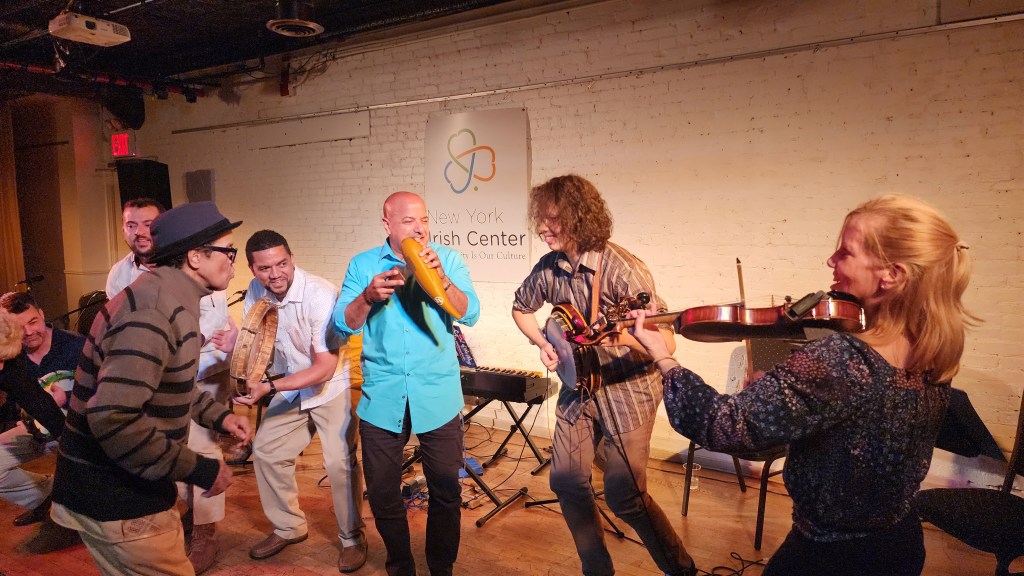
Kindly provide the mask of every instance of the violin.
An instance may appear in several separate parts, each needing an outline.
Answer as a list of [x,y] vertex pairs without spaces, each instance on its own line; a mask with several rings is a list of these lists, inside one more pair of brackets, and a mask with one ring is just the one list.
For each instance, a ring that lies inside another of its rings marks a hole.
[[[807,295],[795,302],[789,297],[784,305],[765,308],[748,308],[741,304],[700,306],[680,311],[652,314],[646,317],[645,323],[672,327],[675,332],[690,340],[705,342],[732,342],[755,338],[802,339],[804,327],[826,328],[846,332],[861,332],[867,328],[864,310],[853,296],[844,293],[819,291]],[[592,325],[587,325],[582,314],[570,304],[562,304],[554,307],[552,314],[567,341],[580,345],[598,345],[609,336],[633,325],[635,320],[627,317],[629,310],[645,308],[650,299],[648,294],[641,293],[635,298],[628,298],[607,310]]]
[[678,333],[687,339],[703,342],[729,342],[746,340],[750,338],[803,339],[803,329],[809,327],[856,333],[866,330],[866,320],[864,311],[855,297],[845,293],[834,291],[826,293],[820,291],[806,295],[794,303],[787,297],[786,303],[780,306],[763,308],[748,308],[740,304],[701,306],[684,310],[674,322]]

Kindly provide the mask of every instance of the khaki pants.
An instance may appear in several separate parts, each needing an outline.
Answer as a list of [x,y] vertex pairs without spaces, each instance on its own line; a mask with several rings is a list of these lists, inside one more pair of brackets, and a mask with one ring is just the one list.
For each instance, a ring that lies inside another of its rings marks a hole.
[[355,414],[352,390],[346,389],[337,397],[313,409],[301,410],[299,397],[288,403],[280,392],[272,400],[264,415],[254,441],[254,465],[260,499],[265,514],[277,535],[287,539],[298,537],[308,532],[307,519],[298,504],[298,490],[295,476],[296,458],[310,444],[312,437],[308,425],[309,417],[313,419],[323,450],[323,460],[330,482],[335,515],[339,531],[339,537],[344,546],[353,546],[362,542],[364,525],[361,518],[363,482],[357,455],[357,437],[358,419]]
[[[179,482],[177,486],[179,497],[193,513],[193,524],[198,525],[215,523],[225,518],[225,492],[213,497],[203,497],[204,488]],[[224,458],[219,443],[219,433],[201,426],[191,419],[187,447],[202,456],[219,460]],[[229,372],[225,370],[206,379],[196,383],[197,388],[213,395],[218,402],[228,405],[231,395],[231,385],[229,381]]]
[[55,502],[50,513],[54,521],[62,526],[78,531],[101,573],[106,576],[157,576],[161,575],[182,576],[194,576],[195,572],[185,554],[180,516],[174,509],[134,519],[113,521],[98,521],[70,510]]
[[604,437],[604,486],[606,502],[616,516],[625,521],[635,530],[661,571],[667,574],[687,574],[692,561],[666,515],[646,491],[646,470],[655,415],[652,411],[640,427],[620,434],[611,432],[620,428],[614,420],[605,421],[606,416],[595,401],[588,401],[575,422],[569,422],[560,407],[556,413],[556,426],[553,438],[553,452],[549,483],[556,496],[575,543],[585,576],[609,576],[615,573],[612,560],[604,542],[604,532],[596,505],[591,479],[596,445]]

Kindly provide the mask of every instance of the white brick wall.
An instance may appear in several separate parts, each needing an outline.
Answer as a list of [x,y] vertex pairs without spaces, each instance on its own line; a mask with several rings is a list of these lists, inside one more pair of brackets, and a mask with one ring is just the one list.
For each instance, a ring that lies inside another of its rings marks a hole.
[[[648,262],[664,296],[675,309],[736,298],[734,260],[743,259],[748,297],[806,293],[829,285],[831,275],[824,262],[831,252],[843,215],[862,200],[888,191],[915,194],[935,204],[951,218],[978,263],[967,301],[987,322],[971,335],[957,385],[967,391],[1004,448],[1010,448],[1024,377],[1024,276],[1022,228],[1024,224],[1024,98],[1024,22],[1018,21],[701,65],[695,61],[933,25],[937,19],[936,2],[871,0],[846,7],[831,1],[665,2],[611,1],[453,33],[356,49],[281,99],[273,82],[235,85],[239,103],[226,103],[213,96],[190,106],[177,99],[149,102],[148,120],[140,135],[140,152],[170,164],[175,198],[184,199],[182,172],[207,168],[215,171],[217,202],[228,216],[245,219],[241,240],[260,227],[275,228],[288,237],[302,266],[339,284],[349,257],[381,241],[380,203],[394,189],[422,190],[424,128],[430,114],[523,106],[530,113],[534,183],[573,170],[595,181],[615,213],[615,239]],[[173,135],[174,130],[318,111],[391,105],[371,110],[369,138],[251,151],[244,127]],[[484,316],[467,334],[481,364],[540,368],[536,353],[516,331],[508,312],[517,277],[504,283],[479,283]],[[730,346],[680,342],[679,358],[720,388],[724,386]],[[661,420],[654,435],[656,456],[681,451],[683,441]],[[991,482],[969,464],[938,455],[943,475]],[[497,95],[415,104],[401,102],[511,88]],[[527,89],[517,87],[589,77],[590,81]],[[551,409],[538,419],[538,430],[551,427]],[[234,285],[241,288],[250,277],[243,267]]]

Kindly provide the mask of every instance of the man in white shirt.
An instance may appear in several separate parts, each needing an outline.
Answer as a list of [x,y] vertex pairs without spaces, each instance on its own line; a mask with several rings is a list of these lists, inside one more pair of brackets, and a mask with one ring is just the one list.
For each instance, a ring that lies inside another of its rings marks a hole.
[[129,254],[114,264],[108,275],[105,291],[108,299],[112,298],[141,275],[148,270],[145,265],[146,259],[154,253],[154,246],[150,232],[150,223],[166,209],[157,201],[151,198],[135,198],[124,203],[122,215],[124,239],[130,250]]
[[[228,315],[226,292],[222,289],[200,299],[200,328],[204,341],[200,353],[196,387],[213,395],[218,403],[228,405],[232,390],[228,376],[229,358],[238,330]],[[124,240],[132,251],[113,266],[108,275],[106,286],[107,298],[111,299],[149,269],[145,263],[156,249],[150,234],[150,223],[165,210],[159,202],[150,198],[138,198],[125,202],[122,214]],[[179,497],[187,504],[188,510],[183,517],[189,559],[197,574],[207,570],[214,562],[219,552],[219,544],[216,534],[216,523],[225,517],[225,493],[210,497],[203,496],[204,489],[195,485],[178,483]],[[200,455],[219,460],[225,459],[215,431],[201,426],[193,420],[189,424],[188,448]]]
[[339,351],[347,345],[346,340],[335,333],[331,319],[338,292],[334,285],[295,266],[286,238],[274,231],[262,230],[253,234],[246,244],[246,254],[250,269],[255,277],[249,286],[246,297],[246,313],[258,299],[267,298],[278,307],[278,320],[273,363],[268,373],[279,378],[248,381],[250,396],[236,398],[236,402],[250,406],[268,394],[273,394],[256,435],[253,454],[260,498],[264,511],[275,531],[249,551],[252,559],[263,559],[275,555],[287,546],[305,540],[308,535],[307,520],[298,505],[295,460],[313,439],[307,423],[312,418],[322,445],[324,463],[329,478],[342,548],[337,565],[342,573],[354,572],[366,562],[367,548],[361,516],[362,478],[357,456],[357,425],[349,376],[349,363]]

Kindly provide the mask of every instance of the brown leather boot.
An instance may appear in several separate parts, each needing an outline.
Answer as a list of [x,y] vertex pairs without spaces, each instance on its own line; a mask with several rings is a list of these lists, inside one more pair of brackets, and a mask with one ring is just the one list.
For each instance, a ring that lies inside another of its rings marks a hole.
[[215,531],[215,523],[199,524],[194,525],[191,538],[191,544],[188,558],[196,573],[199,574],[210,568],[214,563],[219,552],[219,543]]

